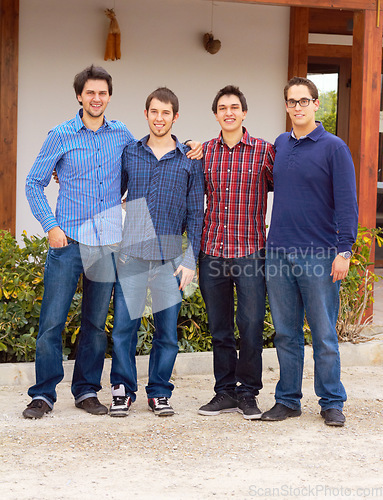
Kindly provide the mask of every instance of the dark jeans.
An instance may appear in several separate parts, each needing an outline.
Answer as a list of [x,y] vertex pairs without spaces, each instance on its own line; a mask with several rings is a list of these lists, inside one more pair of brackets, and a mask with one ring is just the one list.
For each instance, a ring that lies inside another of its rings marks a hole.
[[[260,251],[245,257],[228,259],[213,257],[201,252],[199,260],[199,280],[201,292],[206,305],[210,330],[213,340],[214,368],[214,374],[216,382],[214,389],[216,393],[225,392],[239,395],[257,395],[262,387],[262,364],[263,334],[265,307],[264,251]],[[240,336],[240,351],[237,357],[236,345],[234,334],[234,285],[237,293],[237,308],[236,321]]]

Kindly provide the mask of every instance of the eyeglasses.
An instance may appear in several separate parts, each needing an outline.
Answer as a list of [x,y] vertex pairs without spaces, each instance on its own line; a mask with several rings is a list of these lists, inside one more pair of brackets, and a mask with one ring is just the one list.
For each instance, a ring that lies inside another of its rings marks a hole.
[[311,101],[315,101],[317,99],[301,98],[300,100],[296,100],[292,99],[287,100],[286,103],[289,108],[295,108],[298,103],[299,103],[300,107],[308,107]]

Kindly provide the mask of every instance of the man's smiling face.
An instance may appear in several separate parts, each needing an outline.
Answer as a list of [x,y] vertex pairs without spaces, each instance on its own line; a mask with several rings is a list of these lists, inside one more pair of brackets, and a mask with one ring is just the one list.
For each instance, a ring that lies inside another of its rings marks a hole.
[[95,118],[102,116],[110,100],[110,96],[106,80],[87,80],[82,91],[81,95],[76,96],[81,104],[82,103],[84,112],[90,117]]
[[224,95],[218,100],[217,107],[217,113],[215,113],[216,119],[219,123],[221,127],[222,131],[229,133],[235,132],[242,128],[242,123],[246,116],[247,112],[242,110],[242,106],[240,100],[237,96],[233,95]]
[[319,100],[313,101],[311,93],[307,86],[303,85],[294,85],[288,89],[287,100],[291,99],[297,101],[303,98],[306,98],[310,100],[308,107],[302,107],[298,102],[296,106],[291,108],[286,105],[286,110],[292,122],[293,126],[304,129],[308,127],[315,126],[315,114],[319,107]]

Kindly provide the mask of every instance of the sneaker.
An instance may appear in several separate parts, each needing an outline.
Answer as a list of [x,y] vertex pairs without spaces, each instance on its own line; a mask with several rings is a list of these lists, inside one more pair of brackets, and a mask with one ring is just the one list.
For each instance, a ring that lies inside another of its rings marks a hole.
[[226,412],[234,412],[238,411],[238,401],[226,393],[219,393],[214,396],[210,402],[205,405],[201,406],[198,411],[199,414],[209,416],[214,416]]
[[46,413],[48,413],[52,411],[52,409],[44,400],[40,399],[34,399],[31,403],[27,405],[27,407],[23,412],[23,416],[26,418],[32,419],[36,419],[40,418]]
[[294,417],[298,417],[302,414],[300,409],[296,410],[292,409],[281,403],[276,403],[271,409],[263,413],[261,417],[261,421],[282,421],[287,418]]
[[79,402],[75,402],[75,406],[78,408],[82,409],[91,414],[96,415],[103,415],[108,413],[108,408],[100,403],[100,402],[97,397],[89,397]]
[[153,398],[148,398],[148,405],[149,405],[148,409],[149,411],[153,411],[155,415],[160,416],[170,416],[174,415],[174,411],[170,404],[169,403],[169,398],[165,397],[157,397]]
[[125,388],[123,384],[120,384],[112,386],[112,401],[109,412],[111,417],[124,417],[128,415],[130,408],[132,402],[130,397],[125,394]]
[[245,419],[261,419],[262,413],[258,406],[256,397],[254,396],[247,395],[239,397],[238,404],[238,412],[242,414]]
[[344,415],[341,410],[333,408],[329,408],[331,409],[323,410],[319,413],[325,420],[325,424],[331,426],[344,426],[344,425],[346,419]]

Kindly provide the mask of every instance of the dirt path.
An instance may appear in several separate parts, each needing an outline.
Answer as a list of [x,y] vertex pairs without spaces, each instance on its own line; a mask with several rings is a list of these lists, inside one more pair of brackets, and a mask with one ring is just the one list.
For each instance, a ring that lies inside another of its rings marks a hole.
[[[174,417],[159,418],[148,412],[142,382],[137,400],[127,418],[113,419],[108,416],[96,417],[74,408],[68,383],[58,386],[59,400],[52,414],[38,421],[25,420],[20,415],[28,399],[25,387],[0,387],[0,454],[2,458],[0,496],[3,500],[62,499],[188,499],[313,498],[383,498],[383,366],[347,368],[343,370],[343,381],[350,396],[345,408],[347,423],[343,429],[324,426],[313,391],[313,374],[305,371],[303,410],[302,417],[281,422],[245,421],[240,414],[227,414],[216,417],[200,417],[195,410],[212,396],[213,379],[207,376],[178,377],[172,403],[177,413]],[[273,405],[273,393],[277,377],[276,372],[268,371],[264,377],[265,386],[259,399],[262,408],[267,409]],[[104,389],[99,396],[105,405],[110,402],[109,389]]]

